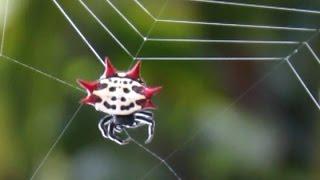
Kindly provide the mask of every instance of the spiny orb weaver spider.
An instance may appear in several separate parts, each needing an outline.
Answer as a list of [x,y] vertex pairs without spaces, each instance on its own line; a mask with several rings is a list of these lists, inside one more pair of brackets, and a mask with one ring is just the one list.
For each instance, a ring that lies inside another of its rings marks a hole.
[[121,133],[124,128],[136,128],[144,125],[148,125],[148,137],[145,143],[150,143],[154,134],[155,123],[153,118],[153,114],[150,110],[155,108],[155,107],[151,100],[152,96],[160,91],[162,87],[147,87],[145,82],[140,76],[141,61],[139,61],[134,65],[132,69],[126,72],[118,72],[111,63],[110,59],[105,57],[105,70],[102,76],[98,80],[91,82],[82,80],[78,80],[78,82],[88,93],[86,97],[81,100],[81,103],[88,104],[94,106],[96,110],[108,114],[103,118],[101,119],[98,125],[103,137],[111,140],[121,145],[127,144],[130,140],[129,136],[124,140],[115,134],[117,133]]

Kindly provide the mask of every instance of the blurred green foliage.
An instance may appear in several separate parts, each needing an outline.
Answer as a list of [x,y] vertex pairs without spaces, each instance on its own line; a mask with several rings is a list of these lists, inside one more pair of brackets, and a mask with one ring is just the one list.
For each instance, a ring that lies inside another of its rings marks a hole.
[[[156,134],[152,143],[146,146],[164,158],[175,150],[179,150],[167,160],[183,179],[319,179],[319,116],[319,112],[287,65],[274,61],[267,62],[245,61],[144,61],[142,75],[150,85],[163,85],[164,90],[154,99],[159,108],[155,111],[156,121]],[[0,179],[29,179],[78,106],[78,102],[84,95],[81,91],[61,83],[0,56]],[[77,86],[76,79],[80,78],[90,80],[97,79],[104,69],[101,65],[51,1],[33,0],[9,0],[8,22],[4,39],[4,55],[14,58],[23,63]],[[84,106],[34,179],[90,179],[94,180],[107,179],[139,179],[146,176],[146,179],[175,179],[164,166],[149,171],[160,162],[133,143],[123,146],[104,140],[98,131],[97,124],[103,114],[98,113],[91,107]],[[170,1],[160,18],[232,23],[318,28],[318,15],[237,7],[184,1]],[[138,56],[181,57],[186,56],[197,57],[214,56],[218,57],[245,56],[285,57],[297,46],[224,44],[208,43],[172,43],[146,42]],[[254,29],[163,23],[157,23],[150,36],[160,38],[242,39],[261,40],[291,40],[304,41],[313,33],[307,32]],[[117,68],[125,70],[132,64],[132,60],[77,1],[59,0],[61,4],[101,56],[109,56]],[[132,54],[136,53],[143,41],[104,0],[86,0],[88,5]],[[303,49],[292,60],[315,96],[319,94],[319,66],[307,50]],[[111,0],[143,34],[147,34],[153,22],[133,1]],[[320,3],[312,0],[269,1],[237,0],[241,2],[320,10]],[[140,0],[155,16],[165,0],[154,1]],[[142,143],[146,135],[146,127],[129,131],[132,135]],[[3,27],[4,5],[6,0],[0,0],[1,30]],[[319,55],[319,37],[310,44]]]

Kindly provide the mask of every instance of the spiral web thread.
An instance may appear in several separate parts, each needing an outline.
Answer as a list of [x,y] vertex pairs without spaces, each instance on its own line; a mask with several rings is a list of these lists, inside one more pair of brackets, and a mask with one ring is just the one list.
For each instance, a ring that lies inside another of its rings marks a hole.
[[[226,60],[279,61],[270,71],[257,81],[245,91],[217,116],[222,116],[233,106],[268,77],[276,68],[285,63],[289,66],[295,76],[318,110],[320,110],[320,105],[316,98],[311,92],[301,76],[293,65],[291,59],[303,48],[307,49],[317,63],[320,64],[320,59],[310,44],[319,34],[320,30],[316,28],[302,27],[275,26],[267,25],[241,24],[214,22],[193,21],[169,19],[164,19],[160,18],[161,13],[165,8],[167,1],[160,12],[158,16],[153,15],[139,0],[133,0],[143,13],[147,14],[154,21],[145,36],[110,0],[104,0],[120,17],[124,21],[128,24],[128,28],[132,29],[143,41],[135,53],[131,52],[99,18],[82,0],[74,0],[79,2],[83,7],[94,19],[112,38],[127,55],[131,57],[133,61],[137,59],[146,60],[208,60],[212,61],[219,60]],[[281,57],[144,57],[139,55],[142,50],[145,42],[172,42],[219,43],[242,44],[267,44],[276,45],[276,44],[296,46],[292,52],[289,52],[287,56]],[[149,37],[152,31],[157,23],[190,24],[208,26],[215,26],[239,28],[256,29],[292,31],[299,32],[313,33],[309,38],[304,41],[286,41],[252,40],[232,40],[210,39],[192,39],[170,38],[155,38]],[[9,0],[6,0],[4,9],[3,26],[1,35],[0,54],[0,58],[16,64],[64,85],[79,91],[84,92],[83,90],[65,81],[39,69],[31,66],[11,57],[7,56],[4,52],[6,28],[8,19]],[[259,9],[282,11],[296,13],[301,13],[316,16],[320,16],[320,11],[314,10],[292,8],[254,4],[231,2],[211,0],[185,0],[190,2],[205,3],[212,5],[218,4],[228,6],[235,6]],[[158,168],[161,164],[165,164],[177,179],[181,179],[166,161],[176,153],[190,143],[199,133],[202,129],[199,129],[194,133],[182,144],[163,159],[159,156],[135,140],[133,142],[156,158],[161,161],[144,174],[141,179],[145,178]],[[103,60],[81,31],[64,10],[57,0],[51,0],[54,4],[63,15],[64,17],[96,57],[101,64],[104,64]],[[32,180],[41,168],[55,147],[62,138],[65,132],[80,111],[82,106],[79,106],[67,123],[34,172],[31,178]]]

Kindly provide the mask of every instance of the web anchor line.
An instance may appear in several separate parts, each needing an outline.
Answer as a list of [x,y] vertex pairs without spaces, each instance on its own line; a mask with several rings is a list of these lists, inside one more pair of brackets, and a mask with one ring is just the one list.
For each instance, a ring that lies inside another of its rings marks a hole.
[[[280,61],[276,64],[266,73],[259,79],[256,81],[248,88],[243,92],[231,103],[227,106],[220,112],[214,117],[217,118],[221,117],[226,113],[234,106],[243,98],[250,92],[256,88],[276,70],[283,64],[284,64],[283,58],[282,57],[282,61]],[[185,142],[181,144],[176,148],[168,155],[163,159],[167,160],[171,158],[171,157],[190,143],[194,139],[199,135],[202,129],[203,128],[198,128],[192,135],[188,137],[188,138]],[[161,166],[161,162],[152,167],[152,168],[145,173],[141,179],[144,179],[155,170],[159,167]]]
[[124,129],[124,131],[129,138],[137,145],[144,150],[157,159],[167,167],[175,177],[179,180],[181,180],[181,179],[178,175],[173,169],[166,161],[166,160],[160,157],[160,156],[153,152],[149,149],[144,146],[139,142],[135,140],[135,139],[131,137],[127,131],[127,130]]
[[[160,164],[164,164],[175,177],[179,180],[181,180],[181,178],[175,171],[166,161],[166,160],[162,158],[158,155],[149,149],[144,146],[140,143],[131,137],[127,131],[125,129],[125,133],[132,139],[134,143],[150,154],[161,162]],[[146,40],[151,33],[157,22],[158,21],[154,21],[148,31],[146,36],[138,49],[134,58],[132,61],[132,62],[137,59],[137,57],[142,49],[146,41]],[[159,18],[167,5],[168,1],[168,0],[166,0],[166,1],[162,7],[159,12],[158,16]]]
[[75,24],[64,10],[61,6],[56,0],[52,0],[56,6],[58,8],[65,18],[78,34],[80,37],[85,43],[93,53],[100,62],[104,65],[104,61],[103,60],[95,50],[93,47],[86,38]]
[[[125,15],[109,0],[105,0],[125,21],[143,40],[142,44],[143,44],[148,41],[171,42],[200,42],[205,43],[203,42],[212,43],[232,43],[239,44],[237,43],[248,44],[278,44],[291,45],[298,44],[301,42],[297,41],[278,41],[246,40],[220,40],[198,39],[178,39],[156,38],[150,38],[148,37],[150,33],[150,32],[145,36],[141,33]],[[134,0],[148,15],[154,19],[154,23],[152,25],[153,27],[156,22],[166,22],[187,23],[194,23],[196,22],[178,21],[164,20],[158,19],[159,17],[155,18],[139,1],[135,0]],[[86,8],[86,9],[105,30],[112,36],[114,36],[101,20],[95,15],[91,9],[89,9],[87,5],[81,0],[78,1]],[[284,27],[276,27],[276,29],[293,30],[310,31],[314,31],[317,29],[299,28],[293,28],[295,29]],[[130,52],[126,49],[122,43],[118,42],[118,43],[126,52],[132,56]],[[273,28],[275,27],[269,26],[259,26],[256,28]],[[136,53],[136,55],[134,59],[138,59],[136,57],[138,53]],[[138,52],[142,49],[140,48],[139,47]],[[204,23],[207,24],[208,26],[208,23]]]
[[135,3],[146,13],[155,21],[157,21],[157,18],[156,18],[142,5],[138,0],[134,0]]
[[[320,29],[316,29],[318,30],[308,39],[303,43],[302,43],[285,57],[282,57],[281,60],[275,67],[277,67],[284,62],[286,62],[294,73],[297,78],[302,85],[305,90],[311,98],[312,100],[316,105],[319,110],[320,110],[320,106],[317,101],[313,96],[310,91],[305,84],[295,69],[292,65],[289,60],[296,54],[297,54],[302,47],[306,45],[316,37],[320,34]],[[269,72],[257,81],[251,86],[243,93],[232,103],[224,110],[222,114],[228,111],[228,109],[232,107],[235,104],[250,91],[255,88],[258,84],[262,83],[266,78],[267,76],[271,74],[271,70]],[[201,128],[200,128],[186,141],[184,143],[174,150],[167,156],[163,159],[167,160],[171,157],[177,152],[183,148],[193,140],[201,130]],[[149,174],[156,169],[163,163],[161,161],[160,163],[155,165],[144,175],[142,179],[143,179]]]
[[[158,22],[156,19],[155,19],[148,31],[146,36],[137,51],[134,59],[132,60],[136,60],[141,51],[148,39],[153,30]],[[167,5],[168,1],[169,0],[166,0],[164,4],[160,10],[158,15],[157,18],[159,18],[163,12]]]
[[[297,44],[301,42],[295,41],[257,41],[251,40],[253,41],[247,40],[217,40],[195,39],[177,39],[155,38],[147,38],[149,37],[143,35],[133,24],[114,4],[109,1],[111,0],[106,0],[106,1],[127,23],[144,41],[152,41],[183,42],[205,42],[226,43],[245,43],[252,44],[250,43],[265,44]],[[308,28],[292,28],[288,27],[270,26],[241,25],[237,24],[215,23],[202,22],[188,21],[165,20],[159,19],[154,17],[139,1],[135,0],[134,1],[156,22],[161,22],[188,23],[192,24],[213,25],[220,25],[244,27],[249,27],[262,28],[269,29],[286,30],[307,31],[315,31],[318,29]]]
[[[28,65],[24,64],[20,62],[15,59],[9,57],[3,54],[3,49],[4,43],[5,33],[7,18],[8,8],[9,4],[8,3],[9,1],[7,0],[6,3],[4,21],[4,25],[2,35],[1,45],[0,50],[0,57],[10,61],[19,65],[25,68],[29,69],[33,71],[41,74],[60,83],[76,89],[79,90],[79,89],[68,83],[51,75],[41,71],[35,68]],[[41,169],[44,164],[55,147],[61,139],[62,137],[65,133],[67,129],[75,118],[76,116],[79,112],[82,106],[83,105],[80,105],[72,116],[67,122],[61,133],[60,133],[58,137],[50,148],[49,150],[41,161],[40,163],[32,175],[30,179],[31,180],[33,180],[36,175],[40,169]]]
[[[300,42],[296,41],[257,41],[251,40],[253,41],[247,40],[216,40],[196,39],[176,39],[156,38],[149,38],[148,36],[144,36],[130,20],[109,0],[105,0],[120,16],[144,41],[153,41],[184,42],[205,42],[226,43],[245,43],[252,44],[250,43],[265,44],[297,44]],[[157,22],[165,22],[186,23],[191,23],[189,24],[195,23],[207,25],[217,25],[217,23],[208,23],[200,22],[184,21],[164,20],[156,18],[153,16],[151,16],[154,21]],[[292,28],[281,27],[261,26],[257,26],[257,28],[272,28],[286,30],[290,29],[291,30],[311,31],[315,31],[317,29],[301,28],[296,28],[292,29]],[[148,12],[139,1],[135,0],[136,3],[146,12],[150,15],[151,13]]]
[[155,18],[150,11],[143,6],[138,0],[134,0],[135,3],[150,17],[154,20],[159,22],[172,23],[185,24],[204,25],[212,26],[231,27],[243,28],[254,29],[260,29],[279,30],[294,31],[313,32],[317,31],[317,29],[315,28],[295,27],[274,26],[270,25],[266,25],[246,24],[238,24],[230,23],[214,22],[194,21],[179,20],[169,19],[163,19]]
[[276,6],[263,5],[246,3],[230,2],[225,1],[209,0],[190,0],[188,1],[195,2],[200,2],[204,3],[217,4],[233,6],[246,7],[250,8],[263,9],[274,10],[292,12],[299,13],[314,14],[319,15],[320,13],[320,11],[314,10],[304,9],[292,8]]
[[87,12],[89,12],[91,16],[95,19],[106,32],[111,36],[124,51],[132,58],[133,58],[133,55],[131,53],[120,41],[106,26],[106,25],[102,23],[102,22],[93,12],[82,0],[78,0],[79,3],[85,8]]
[[195,21],[178,20],[168,19],[158,19],[159,22],[171,23],[184,24],[202,25],[211,26],[230,27],[240,28],[255,29],[275,30],[297,31],[308,32],[313,32],[317,31],[317,29],[311,28],[290,27],[280,26],[263,25],[247,24],[237,24],[231,23],[213,22]]
[[285,59],[287,63],[297,78],[298,80],[305,90],[315,104],[318,109],[319,110],[320,110],[320,106],[319,104],[310,91],[300,76],[294,67],[291,63],[289,59],[287,58]]
[[146,37],[131,23],[126,17],[114,4],[109,1],[111,0],[105,0],[116,12],[120,15],[133,30],[143,39]]
[[[147,36],[142,35],[132,23],[126,18],[124,14],[122,14],[109,0],[105,0],[130,26],[133,29],[143,38],[143,41],[137,52],[134,57],[130,52],[115,36],[97,16],[93,12],[82,0],[78,0],[81,4],[90,14],[100,25],[118,44],[129,56],[135,60],[138,59],[137,56],[144,44],[148,41],[162,41],[185,42],[203,42],[226,43],[232,43],[255,44],[284,44],[288,45],[301,43],[296,41],[261,41],[255,40],[257,41],[251,40],[215,40],[181,39],[170,39],[152,38],[148,38],[150,31],[148,32]],[[181,60],[189,60],[193,59],[198,60],[278,60],[281,58],[267,57],[269,58],[261,57],[248,57],[244,58],[230,57],[205,57],[201,58],[183,57],[172,57],[172,59]],[[103,61],[90,44],[82,34],[79,29],[72,21],[58,3],[57,5],[60,10],[82,38],[102,63]],[[169,58],[157,57],[140,57],[141,60],[165,60]],[[136,0],[134,1],[142,8],[143,6],[144,11],[148,11],[141,3]],[[156,22],[162,21],[160,20],[158,21],[158,17],[156,18],[152,16],[155,20],[151,27],[153,28]],[[53,1],[56,2],[56,0]],[[152,13],[147,13],[150,14]]]
[[[123,44],[118,41],[117,41],[120,46],[133,58],[133,60],[139,59],[144,60],[167,60],[171,59],[178,60],[258,60],[256,61],[263,60],[280,60],[283,58],[279,57],[199,57],[146,57],[137,57],[144,45],[147,41],[170,41],[177,42],[175,41],[188,42],[204,42],[227,43],[232,43],[255,44],[283,44],[287,45],[298,44],[301,42],[295,41],[261,41],[239,40],[208,40],[186,39],[170,39],[150,38],[148,37],[158,21],[155,20],[151,26],[146,36],[141,35],[144,41],[143,40],[134,57],[126,48],[125,48]],[[82,0],[78,0],[81,4],[91,15],[100,25],[102,27],[112,36],[114,37],[113,33],[109,30],[106,26],[94,13]],[[112,3],[110,4],[126,22],[130,24],[130,27],[137,29]]]
[[311,36],[308,40],[301,44],[291,53],[286,57],[284,59],[287,63],[290,68],[300,83],[306,92],[310,97],[311,99],[315,104],[319,111],[320,109],[320,105],[317,101],[315,97],[313,96],[311,92],[306,85],[302,79],[299,74],[290,61],[290,60],[293,56],[299,52],[299,50],[305,46],[306,46],[309,51],[311,52],[315,59],[319,62],[319,59],[315,53],[309,45],[309,42],[313,40],[315,38],[320,34],[320,29],[318,29],[318,31]]
[[0,57],[9,61],[25,68],[42,75],[59,83],[68,87],[70,87],[83,93],[85,93],[86,92],[82,89],[73,85],[72,84],[52,75],[35,68],[29,65],[25,64],[18,60],[11,57],[5,56],[7,55],[2,54]]
[[7,22],[8,10],[9,4],[9,0],[6,0],[5,8],[4,13],[4,17],[3,21],[4,21],[2,32],[2,36],[0,37],[2,37],[1,41],[0,50],[0,57],[3,53],[4,43],[5,38],[5,34]]
[[304,42],[304,44],[311,53],[317,62],[320,64],[320,59],[319,58],[308,43],[309,42]]
[[184,60],[182,61],[191,60],[204,60],[221,61],[249,61],[247,60],[254,61],[276,61],[283,60],[283,57],[137,57],[137,59],[144,60]]
[[51,146],[46,154],[32,175],[30,179],[31,180],[33,180],[36,175],[37,175],[38,171],[42,168],[45,163],[56,146],[62,138],[66,131],[80,111],[83,105],[79,105],[75,112],[74,112],[72,116],[67,122],[63,129],[57,138]]
[[148,38],[147,41],[160,42],[186,42],[205,43],[222,43],[241,44],[273,44],[292,45],[296,45],[300,43],[299,41],[280,41],[262,40],[228,40],[220,39],[222,40],[214,39],[186,39],[168,38]]
[[[308,42],[314,38],[320,33],[320,29],[310,29],[300,28],[295,30],[308,31],[316,31],[307,41],[303,42],[287,41],[286,42],[280,41],[250,41],[240,40],[236,41],[231,39],[229,42],[236,43],[277,43],[282,44],[280,43],[293,44],[299,44],[299,46],[291,53],[286,57],[282,58],[276,57],[206,57],[198,58],[200,57],[195,58],[191,57],[140,57],[140,59],[145,60],[206,60],[284,60],[288,61],[288,64],[298,79],[302,84],[308,94],[311,95],[312,100],[317,103],[316,104],[318,108],[320,106],[312,95],[309,90],[300,77],[297,72],[291,64],[289,60],[295,54],[304,46],[310,51],[316,60],[320,63],[320,59],[318,57],[309,45]],[[276,10],[294,12],[304,13],[311,14],[320,14],[320,11],[301,9],[281,7],[271,6],[252,4],[232,2],[221,1],[211,0],[189,0],[189,1],[210,3],[244,7],[257,8]],[[192,42],[218,42],[218,40],[210,40],[188,39],[161,39],[154,38],[150,41],[161,41]],[[134,0],[144,11],[156,21],[161,22],[168,22],[191,23],[198,23],[200,22],[188,21],[162,20],[153,16],[138,0]],[[293,28],[283,27],[277,27],[275,28],[286,30],[293,30]],[[206,25],[218,25],[214,23],[206,23]],[[269,26],[264,26],[267,28],[273,28],[275,27]],[[225,43],[229,41],[222,40],[222,43]],[[238,26],[240,24],[231,24],[234,26]],[[253,26],[247,26],[245,27],[256,28]],[[219,25],[225,25],[227,24],[223,24],[219,23]]]
[[311,36],[308,40],[301,44],[291,53],[286,57],[285,56],[285,60],[292,71],[302,86],[306,92],[310,97],[311,99],[315,104],[319,111],[320,109],[320,105],[316,99],[312,94],[311,92],[306,85],[295,68],[290,61],[291,57],[292,57],[299,52],[299,50],[305,46],[306,46],[309,51],[311,52],[315,59],[319,62],[319,58],[318,57],[309,45],[310,40],[311,41],[318,36],[319,36],[320,32],[320,29],[318,29],[318,31]]

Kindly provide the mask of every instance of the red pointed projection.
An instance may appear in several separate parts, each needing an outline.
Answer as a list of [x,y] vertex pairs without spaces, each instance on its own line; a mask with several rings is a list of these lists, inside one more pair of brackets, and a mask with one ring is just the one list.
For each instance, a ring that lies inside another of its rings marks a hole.
[[140,102],[140,106],[141,105],[143,109],[156,109],[156,107],[153,103],[151,99],[153,95],[154,95],[159,92],[163,88],[159,86],[160,87],[144,87],[142,90],[142,94],[147,98],[145,99],[144,100]]
[[105,59],[105,70],[104,74],[105,78],[111,77],[116,75],[117,71],[111,63],[110,59],[107,57]]
[[[107,93],[111,93],[113,98],[114,99],[125,99],[129,100],[135,105],[139,105],[141,109],[154,109],[157,107],[152,103],[152,98],[155,94],[159,93],[162,88],[161,86],[155,87],[147,87],[143,81],[140,76],[140,72],[142,61],[138,60],[132,68],[123,75],[119,76],[116,68],[112,64],[109,58],[105,57],[105,70],[103,76],[98,80],[92,82],[83,80],[78,80],[78,82],[88,93],[86,97],[81,100],[81,103],[92,105],[97,105],[95,104],[103,101],[108,103],[106,104],[112,104],[113,107],[117,107],[115,109],[121,109],[122,104],[115,104],[114,100],[111,100],[105,97],[109,96]],[[118,88],[119,87],[124,90],[115,94],[111,89],[116,83]],[[110,108],[106,107],[105,109],[106,113],[114,113],[114,109]],[[129,110],[134,108],[130,108],[122,110],[121,114],[127,113],[128,109]],[[126,89],[132,89],[134,93],[129,93],[124,91]],[[99,89],[100,95],[93,94],[94,91]],[[127,78],[132,79],[128,82]],[[103,84],[103,86],[100,86],[100,83]],[[100,94],[105,92],[106,94]],[[117,108],[118,105],[121,108]],[[105,91],[102,89],[106,89]],[[143,97],[140,96],[143,95]]]
[[147,99],[142,106],[143,108],[148,109],[156,109],[156,107],[151,100],[152,99]]
[[98,96],[94,95],[90,94],[92,95],[89,95],[81,100],[80,102],[84,104],[94,104],[98,102],[101,102],[101,100]]
[[146,87],[142,90],[142,94],[148,99],[150,98],[157,93],[161,91],[160,90],[163,88],[160,86],[158,87]]
[[140,74],[141,62],[139,59],[137,62],[131,70],[126,73],[126,75],[127,77],[132,79],[135,80],[140,78]]
[[95,81],[91,82],[83,80],[79,80],[81,79],[77,80],[77,81],[80,85],[81,86],[91,93],[98,87],[99,82]]
[[86,89],[88,93],[87,97],[83,98],[80,102],[86,104],[93,104],[100,101],[102,100],[98,97],[92,94],[93,91],[98,88],[99,83],[98,81],[94,81],[92,82],[81,80],[76,81],[80,84],[80,86]]

